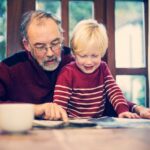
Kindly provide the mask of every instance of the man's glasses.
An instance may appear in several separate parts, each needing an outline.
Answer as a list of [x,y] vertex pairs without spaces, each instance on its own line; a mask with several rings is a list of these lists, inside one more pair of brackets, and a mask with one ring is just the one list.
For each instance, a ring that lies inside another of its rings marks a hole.
[[31,47],[33,47],[35,49],[40,52],[47,52],[50,47],[51,51],[55,53],[57,50],[61,49],[62,45],[62,41],[58,40],[60,41],[56,41],[51,44],[51,46],[46,46],[46,44],[40,43],[33,46],[31,46],[30,42],[28,41]]

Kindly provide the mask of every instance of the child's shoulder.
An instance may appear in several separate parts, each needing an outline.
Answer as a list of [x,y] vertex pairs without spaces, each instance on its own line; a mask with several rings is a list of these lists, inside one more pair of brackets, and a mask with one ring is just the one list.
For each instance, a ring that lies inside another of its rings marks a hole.
[[106,71],[105,70],[109,69],[108,65],[105,61],[101,61],[100,67],[98,68],[102,71]]
[[69,63],[62,68],[73,68],[77,65],[75,65],[75,61],[73,61]]
[[101,61],[101,62],[100,66],[103,67],[104,67],[108,66],[106,62],[105,61]]

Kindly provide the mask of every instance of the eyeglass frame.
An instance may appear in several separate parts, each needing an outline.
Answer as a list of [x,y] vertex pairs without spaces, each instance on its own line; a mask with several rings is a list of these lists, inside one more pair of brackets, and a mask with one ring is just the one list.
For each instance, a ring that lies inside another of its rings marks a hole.
[[[52,43],[55,41],[57,40],[61,40],[59,41],[55,44],[52,45],[52,44],[51,43],[51,45],[52,46],[45,46],[50,44],[43,43],[39,43],[41,44],[45,44],[43,46],[39,47],[36,46],[31,44],[29,40],[26,40],[29,44],[31,47],[32,48],[38,50],[40,52],[47,52],[50,47],[50,49],[53,53],[57,53],[55,51],[59,49],[62,49],[61,48],[63,44],[63,40],[61,39],[57,39],[59,38],[55,39],[55,40],[51,42]],[[59,48],[57,47],[57,49],[52,49],[54,48],[56,47],[54,46],[59,46]]]

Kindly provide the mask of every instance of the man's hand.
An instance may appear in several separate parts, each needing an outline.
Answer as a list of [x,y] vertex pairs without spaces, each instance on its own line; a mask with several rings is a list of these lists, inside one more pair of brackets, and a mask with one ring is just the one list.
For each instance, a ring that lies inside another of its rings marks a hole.
[[135,119],[139,119],[140,117],[138,114],[129,112],[125,112],[121,113],[117,116],[120,118],[128,118]]
[[68,122],[68,117],[66,111],[60,106],[54,103],[45,103],[43,104],[35,105],[35,110],[34,108],[35,112],[35,116],[38,116],[43,115],[43,118],[47,120],[60,120],[60,119],[64,121],[64,122]]
[[150,119],[150,108],[146,108],[142,106],[136,106],[134,109],[135,112],[141,116],[139,117],[146,119]]

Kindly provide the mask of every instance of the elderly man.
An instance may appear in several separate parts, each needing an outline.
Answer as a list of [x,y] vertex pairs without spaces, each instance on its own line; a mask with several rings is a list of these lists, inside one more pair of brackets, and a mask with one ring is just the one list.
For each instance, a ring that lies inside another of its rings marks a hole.
[[[17,53],[12,56],[5,59],[0,63],[0,103],[5,103],[9,102],[14,103],[18,102],[31,103],[35,104],[35,116],[43,116],[44,119],[48,119],[53,120],[62,119],[66,122],[68,120],[67,113],[59,106],[57,104],[51,103],[52,101],[54,86],[56,82],[57,76],[63,66],[73,60],[70,53],[70,49],[63,46],[63,32],[60,26],[60,23],[55,17],[48,13],[40,11],[29,11],[23,15],[23,16],[20,28],[23,44],[26,50]],[[130,108],[135,110],[141,117],[146,118],[150,118],[150,110],[146,108],[139,106],[133,104],[129,102]],[[113,113],[112,111],[108,113]]]

